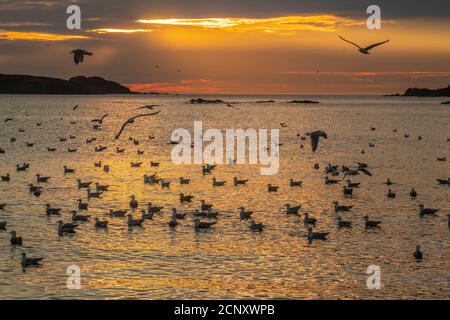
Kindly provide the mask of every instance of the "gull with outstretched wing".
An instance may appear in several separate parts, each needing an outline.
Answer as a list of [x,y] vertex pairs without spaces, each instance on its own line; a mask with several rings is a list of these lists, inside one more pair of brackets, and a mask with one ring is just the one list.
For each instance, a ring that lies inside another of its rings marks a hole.
[[99,119],[94,119],[90,122],[94,123],[97,123],[102,124],[104,120],[109,114],[106,114]]
[[150,110],[154,110],[155,107],[161,107],[161,105],[144,105],[146,106],[139,107],[134,110],[146,109]]
[[346,42],[351,44],[357,47],[358,47],[360,53],[361,52],[363,54],[370,54],[369,51],[374,48],[378,46],[382,45],[390,41],[391,40],[387,40],[382,42],[376,43],[364,48],[355,43],[348,40],[340,36],[339,37],[339,38]]

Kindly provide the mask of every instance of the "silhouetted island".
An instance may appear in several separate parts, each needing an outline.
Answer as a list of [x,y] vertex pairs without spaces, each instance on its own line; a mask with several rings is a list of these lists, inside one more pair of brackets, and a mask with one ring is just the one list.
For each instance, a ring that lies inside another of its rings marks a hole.
[[115,94],[137,94],[128,88],[116,82],[106,80],[100,77],[91,77],[79,76],[66,80],[54,78],[26,75],[10,75],[0,74],[0,94],[26,94],[73,95],[83,94],[90,95]]
[[410,88],[405,91],[404,96],[428,97],[450,97],[450,85],[446,88],[436,89],[414,88]]

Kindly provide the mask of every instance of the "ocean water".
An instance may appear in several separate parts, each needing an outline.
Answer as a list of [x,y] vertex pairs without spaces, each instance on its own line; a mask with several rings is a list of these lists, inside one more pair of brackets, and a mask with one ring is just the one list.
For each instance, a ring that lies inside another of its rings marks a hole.
[[[0,96],[0,146],[7,152],[0,155],[0,175],[11,174],[11,182],[0,182],[0,203],[7,203],[5,210],[0,212],[0,221],[8,221],[8,230],[15,230],[24,240],[23,248],[10,246],[8,231],[0,231],[0,298],[9,299],[226,299],[239,298],[342,299],[450,299],[450,252],[447,216],[450,212],[450,187],[438,185],[435,179],[450,177],[450,107],[439,104],[444,99],[389,97],[306,97],[322,102],[316,105],[288,104],[289,100],[305,98],[288,96],[202,96],[223,99],[236,105],[239,110],[220,105],[190,105],[188,100],[199,96],[150,95],[128,96],[12,96]],[[260,165],[219,165],[210,176],[202,176],[200,165],[176,165],[171,162],[172,145],[168,144],[172,131],[177,128],[193,129],[193,122],[202,120],[204,128],[267,128],[280,129],[280,170],[275,176],[260,176]],[[92,220],[80,225],[75,235],[58,237],[56,224],[60,217],[46,217],[44,204],[63,209],[61,219],[70,222],[70,211],[77,208],[77,198],[86,201],[86,191],[76,189],[77,178],[111,186],[102,198],[89,200],[89,214],[110,221],[108,230],[95,230]],[[353,166],[358,162],[367,162],[374,177],[356,176],[351,180],[362,183],[351,198],[343,196],[342,185],[324,185],[326,163]],[[217,224],[211,230],[195,232],[191,215],[174,230],[169,229],[170,209],[176,207],[180,212],[197,209],[202,198],[220,212]],[[143,208],[148,201],[164,207],[163,213],[144,223],[143,228],[127,228],[126,220],[107,216],[108,209],[128,209],[129,195],[135,195]],[[148,104],[161,104],[159,116],[139,119],[115,142],[114,135],[129,116],[145,112],[135,109]],[[326,241],[307,242],[303,215],[305,211],[318,220],[315,230],[331,233]],[[341,214],[344,219],[353,221],[353,229],[338,229],[332,204],[334,200],[354,207],[351,212]],[[311,152],[309,141],[301,141],[297,134],[319,129],[327,131],[328,139],[322,140],[316,153]],[[262,234],[250,231],[248,222],[240,220],[238,209],[241,205],[254,212],[254,219],[267,225]],[[39,199],[29,194],[27,185],[35,182],[36,173],[51,177]],[[170,190],[143,184],[143,175],[155,172],[162,178],[173,180]],[[367,268],[372,265],[380,266],[381,289],[367,289]],[[81,270],[81,290],[67,289],[68,266],[78,266]],[[20,254],[23,250],[33,257],[46,257],[40,267],[23,270],[20,265]],[[419,218],[417,205],[421,204],[439,209],[438,216]],[[365,230],[363,218],[366,214],[383,223],[379,230]],[[285,203],[302,206],[302,216],[287,216],[282,208]],[[102,131],[93,131],[91,120],[107,114]],[[388,199],[385,181],[389,177],[396,183],[390,188],[397,193],[396,199]],[[179,204],[178,194],[182,192],[196,196],[191,204]],[[416,262],[413,255],[417,243],[422,246],[424,260]],[[246,186],[234,187],[231,180],[236,176],[250,181]],[[226,187],[212,188],[211,177],[227,181]],[[30,162],[29,172],[16,172],[15,165]],[[109,174],[93,166],[98,161],[111,166]],[[289,187],[289,178],[303,181],[303,188]],[[280,187],[279,193],[267,193],[268,182]],[[78,170],[74,175],[63,175],[63,165]],[[191,184],[180,186],[177,180],[181,176],[191,179]],[[94,153],[94,146],[108,145],[106,152]],[[412,186],[419,194],[415,201],[408,196]],[[143,162],[142,168],[131,168],[130,162]],[[125,154],[116,154],[115,147],[126,148]],[[160,162],[160,168],[150,168],[150,161]],[[141,141],[137,147],[129,140],[130,136]],[[93,144],[86,144],[86,138],[97,137]],[[254,103],[261,100],[275,100],[275,103]],[[60,143],[59,137],[76,137]],[[57,152],[47,152],[47,147],[57,147]],[[69,147],[78,149],[77,153],[67,153]],[[445,156],[449,161],[439,162],[436,158]],[[320,171],[313,168],[315,163],[320,163]],[[288,128],[280,128],[280,122],[286,123]],[[36,143],[28,149],[25,142]],[[16,137],[16,143],[10,143],[10,137]],[[139,148],[145,155],[136,155]]]

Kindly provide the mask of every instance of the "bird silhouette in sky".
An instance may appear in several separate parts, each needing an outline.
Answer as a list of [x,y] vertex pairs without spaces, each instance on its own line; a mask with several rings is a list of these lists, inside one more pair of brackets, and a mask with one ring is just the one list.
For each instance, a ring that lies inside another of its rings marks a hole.
[[359,52],[363,54],[370,54],[369,51],[374,48],[378,46],[382,45],[390,41],[391,40],[387,40],[382,42],[376,43],[364,48],[362,47],[361,47],[355,43],[352,42],[340,36],[339,37],[339,38],[346,42],[347,42],[359,48]]

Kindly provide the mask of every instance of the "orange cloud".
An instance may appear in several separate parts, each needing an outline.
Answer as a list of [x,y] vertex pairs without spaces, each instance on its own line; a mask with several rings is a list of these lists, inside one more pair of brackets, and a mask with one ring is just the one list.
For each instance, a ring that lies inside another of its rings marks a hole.
[[86,39],[90,38],[86,36],[81,36],[65,35],[48,33],[30,32],[11,31],[5,30],[0,30],[0,39],[10,40],[14,41],[14,40],[37,41],[60,41],[71,40]]

